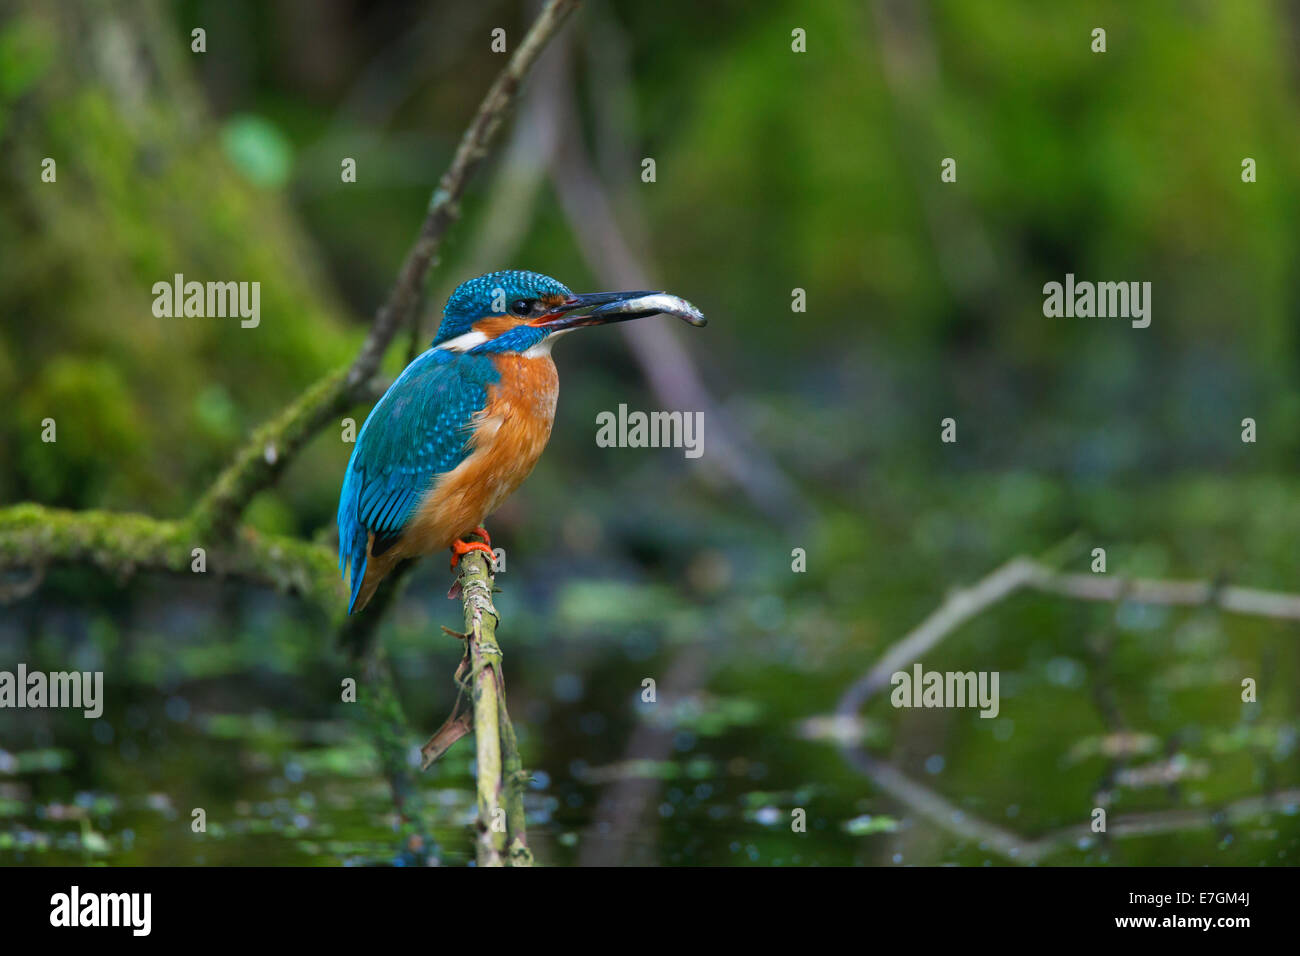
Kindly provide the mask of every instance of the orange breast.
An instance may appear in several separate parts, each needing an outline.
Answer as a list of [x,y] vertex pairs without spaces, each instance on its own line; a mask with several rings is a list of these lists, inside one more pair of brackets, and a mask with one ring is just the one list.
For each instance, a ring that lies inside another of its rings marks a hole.
[[421,504],[402,543],[407,553],[420,554],[449,547],[453,539],[463,537],[484,521],[528,476],[547,444],[553,423],[558,393],[558,374],[549,354],[531,358],[503,356],[495,360],[501,380],[488,388],[486,405],[479,414],[471,442],[472,452],[460,465],[437,480]]

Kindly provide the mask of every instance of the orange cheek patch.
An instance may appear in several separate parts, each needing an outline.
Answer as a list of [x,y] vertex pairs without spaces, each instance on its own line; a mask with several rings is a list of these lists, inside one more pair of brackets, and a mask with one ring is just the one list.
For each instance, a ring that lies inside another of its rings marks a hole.
[[509,316],[492,316],[480,320],[474,323],[472,328],[492,339],[517,326],[523,324],[522,320]]

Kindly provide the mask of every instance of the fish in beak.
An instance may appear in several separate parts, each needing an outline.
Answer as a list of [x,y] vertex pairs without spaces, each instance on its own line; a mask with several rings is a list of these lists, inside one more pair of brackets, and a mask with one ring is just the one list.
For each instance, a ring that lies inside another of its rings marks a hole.
[[580,327],[614,323],[660,314],[675,315],[692,326],[701,327],[707,325],[707,319],[698,309],[685,299],[664,292],[646,291],[579,294],[571,296],[530,323],[553,332]]

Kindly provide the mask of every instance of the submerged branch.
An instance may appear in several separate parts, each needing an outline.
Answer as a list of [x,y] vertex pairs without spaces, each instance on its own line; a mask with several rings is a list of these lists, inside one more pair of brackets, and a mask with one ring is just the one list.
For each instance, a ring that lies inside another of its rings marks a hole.
[[[837,708],[839,718],[847,727],[856,721],[862,708],[891,682],[892,674],[908,668],[967,622],[1023,588],[1079,600],[1177,606],[1213,607],[1226,612],[1287,620],[1300,620],[1300,595],[1193,580],[1136,579],[1103,574],[1063,573],[1040,561],[1017,556],[972,586],[952,591],[944,602],[904,637],[888,648],[879,661],[844,692]],[[1063,828],[1033,840],[958,808],[927,786],[907,776],[895,766],[870,754],[856,734],[850,734],[841,747],[845,760],[902,804],[958,837],[984,845],[1005,857],[1023,864],[1035,863],[1057,850],[1096,836],[1086,824]],[[1108,831],[1114,838],[1209,826],[1215,813],[1207,808],[1135,814],[1113,818]],[[1295,801],[1300,790],[1243,799],[1217,809],[1229,819],[1242,819]]]
[[952,591],[942,605],[903,638],[893,645],[870,671],[858,679],[842,697],[838,710],[843,717],[856,714],[871,696],[888,684],[893,673],[910,665],[969,620],[1023,587],[1080,600],[1178,606],[1211,606],[1227,612],[1300,621],[1300,595],[1234,586],[1220,586],[1210,581],[1141,579],[1101,574],[1062,573],[1038,561],[1021,557],[1013,558],[972,587]]

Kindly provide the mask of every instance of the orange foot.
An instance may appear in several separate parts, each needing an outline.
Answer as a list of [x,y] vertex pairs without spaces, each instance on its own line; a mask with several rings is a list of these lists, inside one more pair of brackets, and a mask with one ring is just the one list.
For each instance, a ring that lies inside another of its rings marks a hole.
[[474,533],[484,539],[490,549],[491,546],[491,539],[486,529],[482,526],[474,528]]
[[476,542],[467,542],[456,538],[451,545],[452,556],[450,563],[451,568],[456,568],[461,556],[474,551],[480,551],[486,554],[490,563],[494,558],[493,551],[487,544]]

